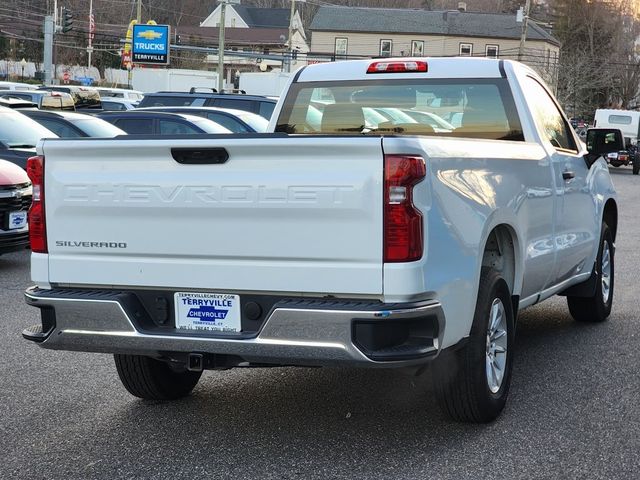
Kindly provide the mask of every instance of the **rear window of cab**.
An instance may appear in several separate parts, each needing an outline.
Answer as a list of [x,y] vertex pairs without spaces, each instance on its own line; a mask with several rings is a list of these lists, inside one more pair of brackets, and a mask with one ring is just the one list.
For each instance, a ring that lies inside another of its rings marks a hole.
[[360,135],[374,134],[450,136],[502,140],[524,141],[524,135],[507,80],[502,78],[488,79],[422,79],[398,80],[384,79],[330,82],[308,82],[292,84],[277,123],[276,131],[292,134]]

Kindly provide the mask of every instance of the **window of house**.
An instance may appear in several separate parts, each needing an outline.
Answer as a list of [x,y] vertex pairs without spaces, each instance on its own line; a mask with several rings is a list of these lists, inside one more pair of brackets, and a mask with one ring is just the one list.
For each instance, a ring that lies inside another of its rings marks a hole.
[[392,54],[392,40],[384,39],[380,41],[380,57],[390,57]]
[[467,43],[460,43],[459,50],[459,56],[472,56],[473,52],[473,44]]
[[413,40],[411,44],[411,56],[423,56],[424,54],[424,41],[419,41]]
[[485,53],[487,58],[493,58],[497,59],[499,55],[499,46],[497,45],[486,45],[486,51]]
[[347,59],[348,43],[348,39],[344,38],[336,37],[335,42],[334,51],[336,59]]

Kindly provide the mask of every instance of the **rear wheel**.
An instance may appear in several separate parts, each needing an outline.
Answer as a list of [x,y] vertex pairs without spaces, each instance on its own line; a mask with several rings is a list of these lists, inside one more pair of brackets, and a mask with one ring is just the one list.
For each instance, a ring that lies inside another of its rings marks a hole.
[[434,362],[433,375],[434,387],[438,401],[444,411],[456,421],[480,423],[490,422],[500,414],[505,405],[510,385],[514,342],[514,318],[509,289],[503,278],[493,269],[483,267],[481,276],[475,313],[468,341],[461,349],[451,352],[444,352]]
[[632,171],[634,175],[638,175],[640,172],[640,154],[636,154],[634,157],[632,164]]
[[572,316],[576,321],[585,322],[602,322],[606,320],[611,312],[614,289],[614,251],[613,238],[610,230],[607,224],[603,222],[599,249],[596,261],[596,283],[595,294],[590,297],[582,297],[568,296],[567,299],[569,310]]
[[140,398],[150,400],[171,400],[183,397],[189,394],[199,381],[202,372],[195,372],[184,370],[176,370],[167,363],[145,356],[137,355],[115,354],[114,357],[117,370],[120,379],[125,388],[133,395]]

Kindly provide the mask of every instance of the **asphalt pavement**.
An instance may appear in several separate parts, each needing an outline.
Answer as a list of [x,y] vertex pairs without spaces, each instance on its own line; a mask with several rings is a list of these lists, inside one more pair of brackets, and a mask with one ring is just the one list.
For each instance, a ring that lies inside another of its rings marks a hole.
[[510,398],[501,418],[489,425],[454,424],[436,408],[428,372],[417,377],[408,372],[368,370],[290,368],[244,369],[206,373],[190,397],[170,403],[142,401],[127,394],[118,379],[111,355],[47,351],[21,338],[20,330],[38,322],[38,311],[23,304],[22,291],[30,285],[28,251],[0,256],[0,479],[515,479],[550,478],[626,479],[640,477],[640,334],[638,329],[640,268],[640,176],[633,176],[629,168],[611,169],[620,197],[620,218],[617,245],[614,308],[609,322],[598,325],[579,325],[570,318],[564,299],[557,297],[521,312]]

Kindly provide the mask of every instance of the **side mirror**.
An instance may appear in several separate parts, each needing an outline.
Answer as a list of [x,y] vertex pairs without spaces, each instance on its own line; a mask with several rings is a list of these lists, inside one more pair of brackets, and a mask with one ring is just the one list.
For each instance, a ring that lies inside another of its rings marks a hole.
[[625,142],[621,130],[617,129],[596,128],[592,129],[588,129],[586,138],[587,150],[590,154],[601,155],[612,152],[620,151],[625,149]]
[[621,151],[625,149],[625,142],[621,130],[617,129],[599,128],[587,129],[586,143],[588,152],[584,158],[589,168],[599,157],[608,153]]

